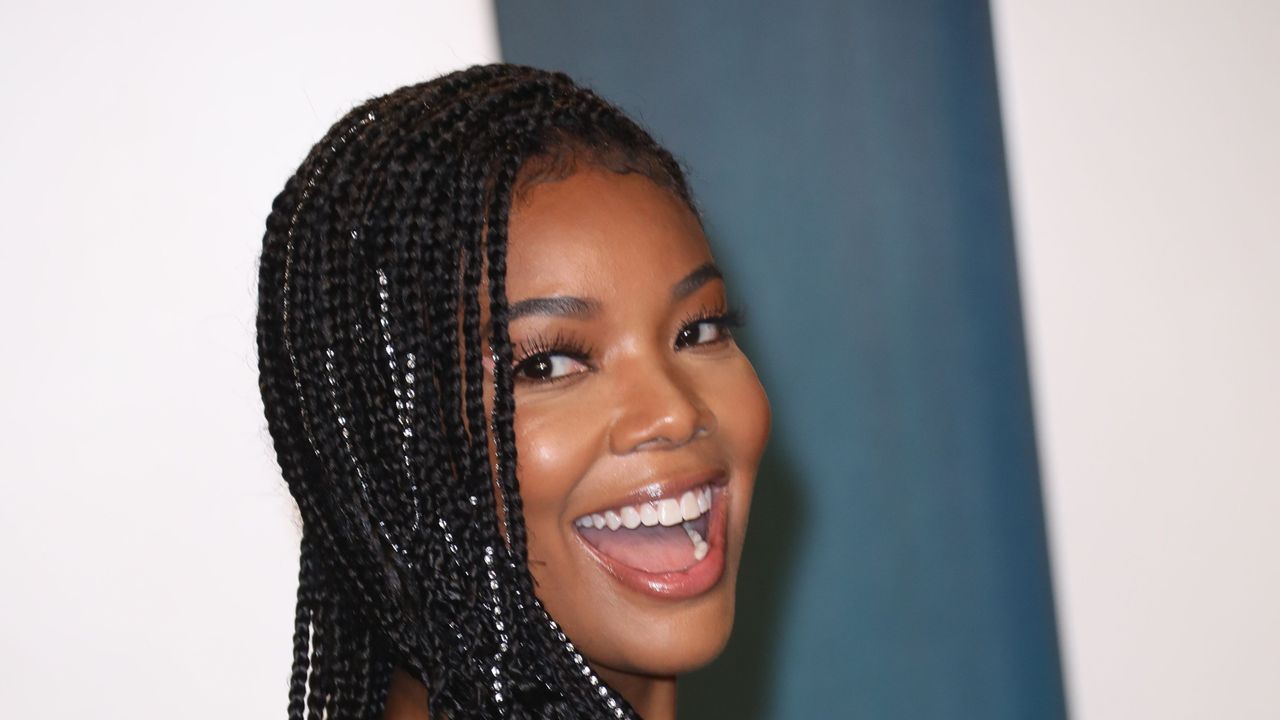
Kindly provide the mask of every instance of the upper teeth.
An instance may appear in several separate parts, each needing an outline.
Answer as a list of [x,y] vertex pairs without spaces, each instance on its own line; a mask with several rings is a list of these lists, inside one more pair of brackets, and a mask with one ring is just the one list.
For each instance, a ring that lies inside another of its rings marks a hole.
[[712,491],[710,485],[684,492],[679,499],[669,498],[631,505],[583,516],[575,521],[576,525],[585,528],[608,529],[615,530],[622,528],[633,529],[640,526],[673,526],[688,521],[696,519],[711,509]]

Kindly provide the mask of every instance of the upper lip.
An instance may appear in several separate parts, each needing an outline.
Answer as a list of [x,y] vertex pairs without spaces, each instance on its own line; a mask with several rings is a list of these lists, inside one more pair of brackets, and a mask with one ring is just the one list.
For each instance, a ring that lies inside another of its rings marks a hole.
[[649,482],[624,495],[616,497],[608,504],[602,505],[593,510],[574,516],[580,517],[594,513],[599,513],[629,505],[635,505],[667,498],[678,499],[686,492],[698,487],[709,484],[718,487],[726,485],[728,481],[727,472],[721,468],[707,468],[673,474]]

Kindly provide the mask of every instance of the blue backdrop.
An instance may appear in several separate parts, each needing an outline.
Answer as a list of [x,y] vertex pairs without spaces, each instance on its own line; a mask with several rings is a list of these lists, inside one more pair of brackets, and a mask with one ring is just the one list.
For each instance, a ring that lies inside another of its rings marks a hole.
[[564,70],[629,110],[688,165],[719,260],[750,320],[742,336],[774,403],[776,431],[762,471],[748,539],[735,635],[723,659],[681,684],[681,715],[689,718],[1059,718],[1065,716],[1031,412],[988,8],[985,2],[949,0],[771,2],[650,0],[634,3],[547,0],[496,3],[504,60]]

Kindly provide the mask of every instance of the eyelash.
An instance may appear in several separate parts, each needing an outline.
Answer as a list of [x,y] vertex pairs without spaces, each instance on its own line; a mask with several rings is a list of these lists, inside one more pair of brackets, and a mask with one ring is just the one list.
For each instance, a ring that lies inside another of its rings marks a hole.
[[732,331],[742,325],[744,321],[744,312],[739,308],[732,308],[721,305],[704,307],[686,317],[677,333],[677,339],[686,331],[703,323],[712,323],[724,334],[721,338],[704,344],[717,344],[731,339],[733,335]]
[[[564,356],[589,367],[593,351],[587,344],[558,331],[551,339],[538,335],[516,347],[514,354],[519,358],[513,364],[513,375],[516,382],[537,383],[553,383],[572,377],[573,374],[550,378],[531,378],[522,374],[531,362],[540,359],[548,360],[556,356]],[[721,331],[722,336],[713,341],[685,347],[720,344],[733,338],[732,330],[744,324],[744,313],[741,309],[719,306],[705,306],[685,318],[676,334],[677,340],[687,331],[702,323],[712,323]]]
[[551,383],[569,377],[543,379],[527,377],[521,374],[523,368],[533,361],[542,358],[549,358],[553,356],[565,356],[586,365],[593,352],[590,347],[576,339],[557,331],[555,336],[549,340],[543,336],[537,335],[517,347],[514,354],[520,358],[512,364],[514,377],[517,382]]

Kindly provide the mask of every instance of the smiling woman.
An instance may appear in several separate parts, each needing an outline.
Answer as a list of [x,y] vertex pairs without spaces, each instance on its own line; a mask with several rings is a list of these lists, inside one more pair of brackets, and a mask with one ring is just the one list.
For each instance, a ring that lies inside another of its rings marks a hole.
[[723,649],[733,623],[735,582],[756,470],[769,430],[769,404],[750,364],[732,338],[736,318],[677,163],[622,113],[564,76],[507,64],[473,68],[371,100],[337,123],[278,196],[265,237],[260,288],[259,340],[262,393],[280,464],[304,522],[290,717],[674,717],[676,676],[710,662]]

